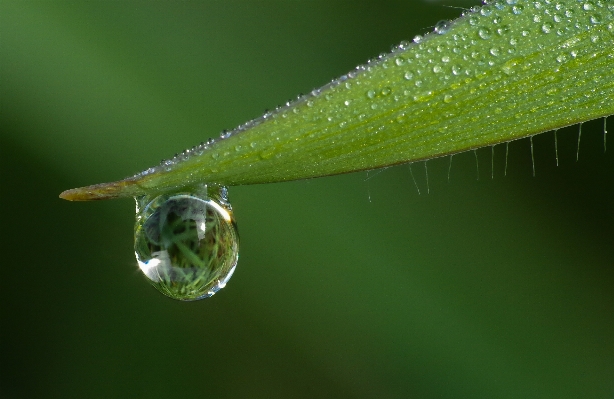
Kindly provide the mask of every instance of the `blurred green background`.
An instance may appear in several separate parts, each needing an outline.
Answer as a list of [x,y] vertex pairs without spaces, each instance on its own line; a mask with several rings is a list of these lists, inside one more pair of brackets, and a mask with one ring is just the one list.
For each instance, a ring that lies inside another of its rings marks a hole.
[[123,178],[141,170],[320,85],[400,42],[429,30],[438,20],[456,17],[460,10],[428,2],[241,1],[195,2],[21,2],[2,0],[0,7],[0,122],[2,282],[0,312],[0,398],[375,398],[614,398],[614,209],[614,155],[603,151],[603,120],[584,123],[579,162],[575,161],[577,126],[558,131],[560,167],[555,166],[553,133],[534,137],[536,176],[532,178],[529,140],[511,142],[508,169],[504,178],[505,145],[496,146],[492,180],[490,147],[478,151],[479,181],[473,152],[454,156],[448,183],[448,158],[428,161],[429,195],[422,162],[412,167],[421,195],[416,190],[407,165],[385,170],[289,183],[231,188],[230,193],[242,237],[239,268],[226,288],[213,298],[194,303],[177,303],[156,292],[138,272],[132,248],[134,204],[126,200],[92,203],[69,203],[56,197],[64,189]]

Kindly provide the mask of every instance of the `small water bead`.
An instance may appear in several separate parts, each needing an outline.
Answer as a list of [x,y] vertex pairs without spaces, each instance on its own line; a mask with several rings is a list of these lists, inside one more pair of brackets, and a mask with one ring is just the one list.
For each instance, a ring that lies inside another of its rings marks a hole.
[[409,80],[413,79],[413,75],[414,76],[412,72],[407,72],[404,74],[404,78],[407,80]]
[[491,33],[490,29],[486,28],[487,27],[483,27],[478,30],[478,34],[480,38],[485,39],[485,40],[490,38],[491,37]]
[[553,25],[550,23],[544,23],[541,28],[542,32],[547,34],[551,32],[553,28]]
[[198,300],[211,296],[224,287],[234,272],[238,258],[239,239],[236,225],[224,187],[201,185],[193,189],[159,195],[155,197],[145,196],[137,198],[137,211],[135,229],[135,252],[139,268],[154,287],[164,294],[174,299],[186,301]]
[[445,20],[440,20],[442,21],[437,22],[434,28],[434,32],[438,34],[443,34],[447,33],[451,26],[450,22]]
[[524,6],[522,5],[514,5],[512,8],[512,12],[517,15],[522,13],[524,10]]

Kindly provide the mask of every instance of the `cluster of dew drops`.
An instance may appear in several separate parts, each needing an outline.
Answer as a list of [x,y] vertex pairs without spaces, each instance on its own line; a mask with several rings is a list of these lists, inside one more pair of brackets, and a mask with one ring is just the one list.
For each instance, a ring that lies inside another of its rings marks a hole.
[[[299,114],[301,105],[312,106],[317,97],[322,96],[327,100],[338,98],[333,93],[352,88],[352,83],[361,84],[360,78],[378,68],[400,67],[402,80],[405,85],[403,91],[390,87],[365,89],[366,99],[389,97],[398,102],[405,96],[412,96],[414,101],[425,101],[431,98],[432,90],[419,91],[425,84],[425,78],[428,73],[431,84],[433,73],[442,83],[454,77],[464,76],[467,83],[484,69],[502,63],[502,72],[511,74],[515,63],[506,64],[502,61],[514,54],[519,43],[540,34],[563,36],[579,29],[590,31],[593,27],[604,24],[610,34],[614,34],[614,2],[603,0],[578,0],[575,8],[555,0],[522,1],[518,0],[485,1],[482,7],[475,6],[465,11],[457,21],[466,18],[475,31],[473,36],[466,32],[452,33],[448,40],[433,47],[428,41],[432,36],[447,35],[456,21],[440,21],[433,28],[432,33],[415,36],[411,42],[404,41],[393,47],[390,53],[384,53],[325,85],[280,106],[231,130],[223,130],[217,139],[211,138],[168,159],[162,160],[159,165],[138,173],[135,178],[162,171],[170,171],[176,164],[204,153],[217,142],[248,130],[262,123],[280,116],[284,118],[292,113]],[[505,23],[506,13],[518,16],[531,14],[533,28],[523,30],[517,35],[510,35],[511,27]],[[489,41],[493,36],[509,36],[505,46],[492,46],[487,53],[471,49],[481,40]],[[577,57],[578,50],[572,49],[554,55],[557,62],[562,64]],[[332,107],[330,114],[326,116],[328,121],[333,122],[337,114]],[[452,95],[446,94],[440,99],[446,103],[454,101]],[[349,99],[342,99],[338,105],[347,107],[353,102]],[[594,43],[602,39],[597,32],[589,37]],[[540,13],[527,13],[527,8],[533,8]],[[372,111],[378,107],[377,101],[370,104]],[[258,144],[254,142],[249,145],[254,149]],[[220,155],[215,152],[211,152],[212,158]],[[340,128],[348,122],[340,121]],[[365,118],[363,113],[359,118]]]

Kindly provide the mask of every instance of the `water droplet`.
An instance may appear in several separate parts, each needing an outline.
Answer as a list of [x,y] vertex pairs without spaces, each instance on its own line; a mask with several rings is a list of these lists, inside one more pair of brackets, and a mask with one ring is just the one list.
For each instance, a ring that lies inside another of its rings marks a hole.
[[399,57],[395,59],[395,63],[397,66],[401,66],[405,63],[405,59],[403,57]]
[[478,30],[478,34],[480,38],[484,39],[488,39],[491,37],[491,33],[490,29],[486,28],[487,27],[483,27]]
[[444,97],[444,101],[445,103],[449,103],[452,102],[452,98],[453,99],[452,95],[448,94],[447,93]]
[[520,5],[514,5],[512,8],[512,12],[517,15],[522,13],[524,9],[524,6],[519,4]]
[[544,23],[541,28],[542,32],[547,34],[551,32],[553,28],[553,25],[550,23]]
[[346,100],[345,102],[344,100],[344,105],[347,106],[349,106],[351,102],[350,100]]
[[442,21],[437,22],[434,28],[434,32],[438,34],[443,34],[447,33],[451,25],[449,21],[444,20],[440,20]]
[[433,72],[436,73],[440,73],[442,70],[441,66],[437,65],[433,67]]
[[561,54],[556,57],[557,62],[562,63],[563,63],[567,60],[567,56],[565,54]]
[[392,90],[390,89],[392,88],[387,87],[382,89],[381,94],[382,96],[386,96],[390,95]]
[[407,80],[411,80],[413,77],[414,76],[412,72],[407,72],[404,74],[404,78]]
[[501,53],[500,52],[499,48],[494,47],[489,50],[489,51],[491,55],[496,57],[497,56]]
[[422,37],[421,35],[417,35],[413,38],[413,42],[418,43],[420,43],[422,41]]
[[238,258],[239,239],[235,221],[223,187],[203,185],[194,190],[160,195],[153,198],[146,196],[136,198],[137,210],[135,229],[135,252],[140,269],[154,287],[164,294],[174,299],[188,301],[202,299],[210,296],[225,286],[235,269]]
[[589,19],[592,25],[593,24],[599,24],[601,23],[601,19],[599,15],[591,15]]
[[456,65],[454,65],[451,70],[454,75],[458,75],[460,74],[462,70],[460,66]]
[[367,92],[367,97],[371,99],[373,99],[374,98],[376,93],[375,92],[374,90],[370,90],[368,91]]
[[502,68],[503,72],[508,75],[511,75],[515,73],[515,68],[518,64],[518,61],[514,59],[512,59],[505,63]]

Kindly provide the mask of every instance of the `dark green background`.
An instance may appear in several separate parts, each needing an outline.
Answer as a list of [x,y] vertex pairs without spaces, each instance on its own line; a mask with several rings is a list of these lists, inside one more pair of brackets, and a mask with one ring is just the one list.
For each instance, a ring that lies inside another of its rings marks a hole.
[[577,126],[559,131],[560,167],[555,166],[553,133],[534,137],[537,175],[532,178],[529,140],[511,143],[507,177],[503,177],[505,145],[496,146],[492,181],[490,149],[479,150],[479,181],[473,152],[455,156],[448,184],[448,158],[428,162],[430,192],[427,196],[423,163],[412,167],[422,194],[418,195],[406,165],[367,175],[362,173],[299,182],[231,188],[230,194],[240,229],[242,244],[238,269],[228,287],[210,299],[194,303],[175,302],[157,293],[139,274],[132,250],[134,204],[127,200],[92,203],[69,203],[56,198],[63,189],[123,178],[251,118],[327,81],[460,11],[434,3],[404,1],[392,2],[18,2],[2,0],[0,7],[0,172],[1,228],[0,398],[361,398],[614,398],[614,250],[613,243],[614,155],[603,151],[603,120],[584,123],[579,163],[575,161]]

